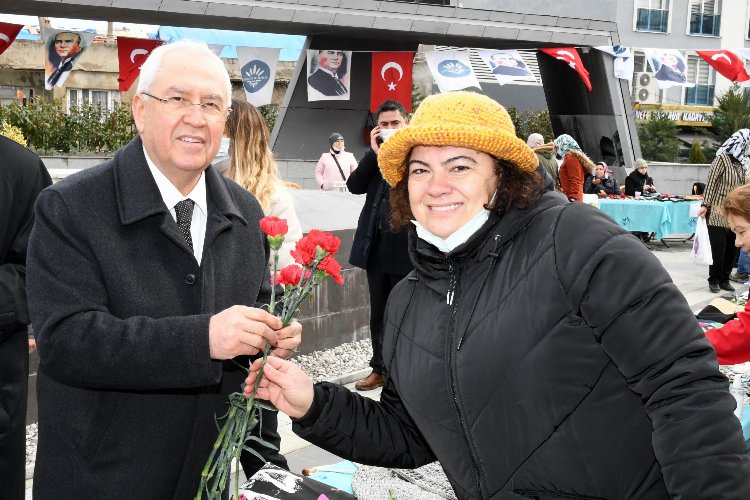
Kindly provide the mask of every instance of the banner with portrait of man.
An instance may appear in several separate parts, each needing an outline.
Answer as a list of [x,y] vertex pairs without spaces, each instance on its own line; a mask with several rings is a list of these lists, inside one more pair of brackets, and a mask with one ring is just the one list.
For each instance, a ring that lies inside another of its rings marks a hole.
[[351,51],[330,49],[322,50],[307,50],[307,65],[308,101],[335,100],[350,100]]
[[42,35],[45,45],[45,89],[50,90],[55,86],[62,86],[82,53],[91,45],[95,34],[88,32],[81,32],[62,29],[56,29],[42,28]]
[[506,84],[515,80],[527,80],[535,81],[533,74],[517,50],[479,50],[478,54],[488,67],[500,85]]
[[663,49],[643,48],[644,53],[654,74],[657,84],[660,89],[665,89],[676,86],[693,87],[694,83],[689,83],[687,79],[687,63],[684,55],[678,49]]

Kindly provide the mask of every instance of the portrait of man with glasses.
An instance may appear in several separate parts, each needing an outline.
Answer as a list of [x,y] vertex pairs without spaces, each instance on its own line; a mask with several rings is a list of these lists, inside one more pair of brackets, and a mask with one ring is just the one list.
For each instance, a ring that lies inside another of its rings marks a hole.
[[[300,342],[301,326],[296,321],[284,329],[279,319],[260,307],[270,300],[269,245],[258,224],[264,213],[254,196],[210,166],[219,149],[231,101],[231,85],[224,63],[202,42],[184,40],[157,47],[143,65],[131,109],[138,135],[108,161],[69,176],[43,192],[38,200],[27,262],[28,303],[41,360],[38,375],[39,438],[34,479],[35,498],[107,498],[115,491],[124,498],[194,498],[203,467],[218,433],[216,417],[225,414],[228,394],[241,390],[248,364],[269,342],[274,356],[289,358]],[[264,410],[259,439],[279,445],[275,411]],[[264,448],[264,458],[278,465],[287,464],[278,451]]]

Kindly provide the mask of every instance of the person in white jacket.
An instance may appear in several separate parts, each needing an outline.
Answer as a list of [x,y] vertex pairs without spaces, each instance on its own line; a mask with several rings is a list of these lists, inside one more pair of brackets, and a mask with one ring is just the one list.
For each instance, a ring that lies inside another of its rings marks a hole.
[[288,232],[279,253],[279,269],[295,262],[290,252],[302,236],[302,229],[294,207],[294,201],[289,189],[281,178],[269,144],[269,131],[261,114],[253,105],[246,102],[232,99],[232,110],[226,122],[225,134],[230,140],[229,155],[230,165],[223,173],[253,194],[257,199],[265,215],[286,219],[288,224]]
[[345,143],[344,138],[339,132],[334,132],[328,137],[329,147],[329,151],[322,154],[316,167],[316,180],[321,189],[326,191],[333,189],[335,181],[345,183],[351,173],[356,169],[358,162],[352,153],[345,151]]

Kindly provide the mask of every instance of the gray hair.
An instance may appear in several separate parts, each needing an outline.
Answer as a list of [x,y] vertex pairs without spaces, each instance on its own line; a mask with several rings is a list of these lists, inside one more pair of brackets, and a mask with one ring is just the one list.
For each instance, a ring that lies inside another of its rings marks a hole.
[[641,158],[636,159],[636,160],[634,164],[634,169],[636,170],[640,168],[647,168],[648,166],[647,162],[643,159]]
[[226,94],[227,107],[231,106],[231,84],[227,70],[223,62],[208,46],[205,42],[196,40],[183,39],[178,41],[160,46],[153,50],[141,68],[140,76],[137,88],[137,93],[148,92],[162,69],[164,56],[173,52],[184,52],[192,54],[196,56],[204,56],[209,60],[209,64],[215,65],[217,70],[223,80]]

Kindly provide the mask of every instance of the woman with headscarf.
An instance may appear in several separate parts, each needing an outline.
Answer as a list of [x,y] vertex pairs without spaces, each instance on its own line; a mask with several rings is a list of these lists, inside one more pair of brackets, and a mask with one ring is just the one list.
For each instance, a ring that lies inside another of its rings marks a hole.
[[700,217],[706,218],[713,262],[709,267],[708,285],[711,292],[717,293],[721,290],[734,291],[734,287],[729,283],[729,277],[736,260],[736,250],[734,246],[734,237],[727,219],[719,208],[730,191],[747,182],[748,167],[750,167],[750,129],[740,129],[727,139],[717,151],[716,156],[709,169],[704,197],[699,214]]
[[593,161],[588,158],[581,150],[578,144],[570,135],[562,134],[553,141],[554,143],[556,152],[563,160],[559,170],[559,179],[561,191],[567,196],[570,201],[583,201],[583,196],[584,184],[586,176],[591,174],[595,168]]
[[[421,103],[410,124],[399,130],[382,145],[377,160],[384,179],[391,187],[391,226],[410,228],[410,253],[415,269],[392,290],[384,317],[383,355],[387,373],[379,402],[329,382],[315,384],[296,364],[269,356],[257,393],[294,419],[294,432],[340,457],[371,465],[411,469],[438,459],[458,499],[585,499],[750,498],[750,464],[735,406],[713,351],[686,302],[656,257],[599,210],[581,203],[569,203],[559,192],[544,191],[535,153],[517,136],[509,114],[500,104],[486,96],[461,91],[429,96]],[[249,395],[261,363],[253,363],[244,394]],[[640,271],[637,279],[628,279],[634,260]]]
[[616,179],[607,175],[608,171],[608,165],[604,162],[598,162],[593,175],[588,176],[585,181],[584,190],[585,194],[595,194],[602,198],[603,198],[609,195],[621,195],[620,187]]

